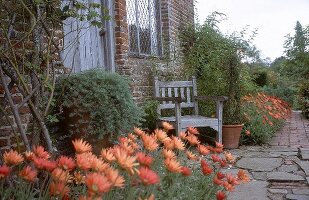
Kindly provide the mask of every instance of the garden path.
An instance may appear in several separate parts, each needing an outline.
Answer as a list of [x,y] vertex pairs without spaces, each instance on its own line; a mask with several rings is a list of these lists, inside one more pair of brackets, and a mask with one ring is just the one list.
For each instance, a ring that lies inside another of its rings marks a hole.
[[303,118],[300,112],[296,111],[293,111],[290,118],[285,123],[284,127],[276,133],[269,145],[261,146],[243,146],[238,149],[232,150],[230,151],[236,156],[237,160],[235,168],[227,169],[226,173],[237,173],[237,168],[240,168],[248,170],[251,179],[250,183],[240,185],[236,187],[235,191],[230,193],[227,200],[283,200],[287,199],[294,200],[309,200],[309,121]]

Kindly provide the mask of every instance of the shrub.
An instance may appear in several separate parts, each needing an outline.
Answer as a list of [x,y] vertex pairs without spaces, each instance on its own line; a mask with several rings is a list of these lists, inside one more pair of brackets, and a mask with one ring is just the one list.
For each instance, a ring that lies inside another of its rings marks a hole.
[[146,99],[142,107],[145,114],[143,117],[143,121],[142,122],[141,127],[144,128],[151,130],[151,131],[155,129],[156,127],[156,120],[157,122],[159,115],[158,117],[157,109],[159,102],[152,100],[148,99],[147,101]]
[[308,120],[309,118],[309,82],[308,80],[304,80],[301,85],[299,90],[298,101],[303,114]]
[[246,144],[246,143],[255,144],[264,144],[268,142],[276,131],[280,128],[285,119],[290,115],[291,110],[289,105],[284,101],[276,97],[267,95],[264,93],[259,93],[255,95],[248,95],[243,98],[243,103],[245,119],[246,119],[241,138],[241,143]]
[[128,131],[138,124],[142,116],[142,112],[133,101],[131,93],[126,80],[121,76],[117,74],[104,72],[103,70],[92,70],[84,72],[70,75],[70,76],[61,77],[57,86],[57,101],[59,107],[64,107],[64,110],[71,113],[68,115],[64,115],[65,119],[62,122],[70,121],[71,117],[72,121],[74,127],[69,131],[79,131],[86,135],[93,134],[97,135],[100,138],[107,134],[113,134],[117,135]]
[[[25,157],[13,150],[3,154],[4,165],[0,166],[0,190],[2,199],[105,199],[109,200],[116,199],[159,199],[216,199],[217,195],[224,199],[225,192],[233,190],[236,184],[250,181],[247,173],[240,169],[237,175],[225,174],[222,170],[225,166],[229,166],[235,162],[235,158],[228,152],[223,152],[223,146],[217,143],[215,147],[199,145],[195,134],[198,134],[194,128],[190,128],[187,133],[183,133],[180,137],[168,137],[165,130],[157,130],[151,135],[144,132],[136,127],[134,133],[118,139],[119,143],[112,148],[102,150],[100,156],[94,155],[91,150],[92,146],[81,139],[73,141],[75,149],[75,157],[60,156],[56,159],[41,147],[36,147],[30,152],[24,153]],[[10,180],[11,187],[7,186],[6,180]]]

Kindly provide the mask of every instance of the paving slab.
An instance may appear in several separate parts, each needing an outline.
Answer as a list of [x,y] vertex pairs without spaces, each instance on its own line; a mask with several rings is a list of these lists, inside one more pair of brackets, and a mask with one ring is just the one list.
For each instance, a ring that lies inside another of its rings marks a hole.
[[277,193],[284,194],[288,194],[288,190],[284,189],[270,189],[272,188],[268,189],[268,192],[275,194]]
[[309,176],[309,161],[297,161],[296,163],[298,164],[301,169],[305,172],[306,176]]
[[288,194],[287,196],[286,194],[286,199],[291,200],[309,200],[309,196],[307,195],[300,195]]
[[304,188],[302,189],[292,189],[292,193],[295,194],[305,195],[309,195],[309,188]]
[[249,169],[255,171],[263,171],[268,172],[272,171],[276,168],[280,166],[282,164],[283,160],[282,158],[249,158],[243,157],[245,158],[242,158],[237,161],[236,166],[240,168]]
[[285,172],[271,172],[267,173],[267,179],[268,181],[285,182],[289,182],[304,181],[305,179],[305,178],[299,175],[297,175]]
[[244,184],[238,185],[233,192],[229,193],[228,198],[226,199],[231,200],[268,200],[267,193],[267,188],[266,188],[268,184],[266,181],[251,181],[251,182]]
[[264,151],[274,152],[278,151],[276,152],[298,152],[298,148],[296,147],[279,146],[278,146],[273,146],[270,148],[264,149]]
[[254,179],[257,180],[267,180],[267,173],[265,172],[256,172],[252,171],[251,173]]
[[309,160],[309,149],[307,148],[300,148],[300,153],[302,161],[303,160]]
[[293,172],[298,170],[298,166],[296,165],[281,165],[277,170],[280,172]]

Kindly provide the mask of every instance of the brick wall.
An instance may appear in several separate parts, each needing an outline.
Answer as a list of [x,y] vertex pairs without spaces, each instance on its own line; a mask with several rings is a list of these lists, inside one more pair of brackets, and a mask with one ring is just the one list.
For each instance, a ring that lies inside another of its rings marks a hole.
[[181,58],[180,60],[174,55],[179,55],[179,45],[177,37],[178,31],[181,27],[190,24],[194,24],[194,9],[193,0],[161,0],[161,20],[163,43],[164,59],[162,58],[133,57],[128,55],[129,51],[128,42],[128,26],[126,20],[126,0],[116,0],[115,5],[115,13],[116,25],[115,29],[116,43],[116,66],[118,73],[119,73],[125,76],[129,79],[134,98],[137,103],[142,103],[145,98],[153,96],[152,87],[153,76],[156,75],[174,76],[180,74],[181,66]]

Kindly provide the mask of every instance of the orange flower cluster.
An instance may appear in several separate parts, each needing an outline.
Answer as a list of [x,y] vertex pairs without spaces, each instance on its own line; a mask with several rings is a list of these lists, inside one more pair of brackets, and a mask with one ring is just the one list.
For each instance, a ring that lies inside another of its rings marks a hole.
[[[187,131],[180,134],[179,137],[175,136],[168,137],[167,131],[173,127],[167,123],[164,123],[164,130],[157,129],[151,135],[138,128],[134,128],[134,132],[118,139],[118,144],[110,148],[102,149],[99,156],[92,154],[92,145],[81,139],[77,139],[72,142],[75,149],[75,158],[62,155],[55,159],[41,146],[33,147],[32,152],[27,152],[23,155],[13,150],[8,151],[3,154],[4,165],[0,166],[0,180],[9,176],[15,166],[23,165],[18,175],[27,182],[35,182],[39,173],[46,174],[50,177],[51,181],[49,185],[49,195],[58,198],[69,199],[73,192],[72,187],[77,186],[85,188],[84,192],[79,193],[81,199],[101,199],[104,195],[112,190],[127,187],[145,187],[160,183],[160,175],[167,176],[171,173],[176,173],[181,174],[185,177],[191,176],[194,173],[199,173],[206,176],[213,177],[214,184],[219,185],[229,191],[233,190],[234,186],[240,182],[247,182],[249,179],[244,171],[239,171],[237,178],[217,171],[217,170],[235,162],[234,157],[229,153],[223,151],[223,145],[218,143],[214,147],[201,144],[197,137],[198,133],[197,129],[189,127]],[[161,168],[164,172],[160,174],[152,168],[152,164],[158,166],[158,162],[161,162]],[[217,195],[217,199],[224,199],[225,195],[224,191],[218,191]],[[201,163],[200,167],[191,167],[199,165],[190,165],[194,162]],[[148,199],[155,199],[153,193]],[[128,177],[132,181],[126,181],[124,177]],[[190,151],[185,147],[190,146]]]

